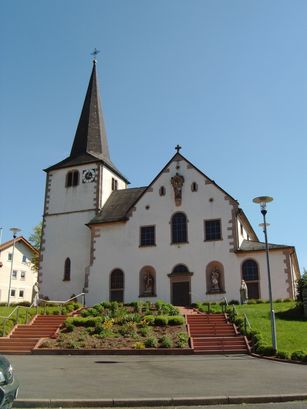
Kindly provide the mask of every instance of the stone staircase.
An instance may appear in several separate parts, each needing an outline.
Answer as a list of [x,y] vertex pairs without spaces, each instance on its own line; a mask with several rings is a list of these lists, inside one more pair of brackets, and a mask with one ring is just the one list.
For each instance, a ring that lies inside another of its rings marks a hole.
[[200,313],[198,314],[192,314],[186,315],[189,333],[191,338],[191,347],[193,348],[195,353],[241,353],[249,353],[249,346],[245,337],[237,333],[237,331],[234,325],[228,322],[225,314],[208,314]]
[[66,319],[66,316],[46,315],[36,315],[30,324],[22,324],[16,325],[8,337],[4,337],[0,338],[0,353],[9,354],[30,354],[40,338],[54,337],[58,329]]

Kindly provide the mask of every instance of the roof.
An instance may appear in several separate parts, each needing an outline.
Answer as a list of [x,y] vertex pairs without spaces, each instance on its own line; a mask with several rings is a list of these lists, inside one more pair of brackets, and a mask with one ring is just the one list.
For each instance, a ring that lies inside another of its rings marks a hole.
[[[16,243],[22,243],[30,249],[33,253],[37,253],[38,254],[39,252],[31,243],[22,236],[20,236],[15,239],[15,244]],[[0,251],[1,251],[5,250],[10,247],[13,246],[13,242],[14,240],[10,240],[0,245]]]
[[89,225],[106,223],[124,221],[128,220],[128,215],[129,211],[138,200],[143,193],[147,189],[144,187],[139,188],[132,188],[113,191],[112,193],[99,213],[88,223]]
[[[264,251],[266,250],[266,246],[264,242],[260,242],[248,240],[243,240],[243,241],[237,252],[243,252],[260,251]],[[283,245],[268,243],[268,246],[269,250],[291,249],[295,249],[294,248],[293,246]]]
[[65,159],[46,169],[47,172],[56,169],[64,168],[78,165],[100,161],[116,174],[128,183],[127,179],[122,175],[112,162],[110,158],[106,133],[102,111],[96,69],[96,62],[94,59],[92,71],[84,102],[74,139],[70,155]]

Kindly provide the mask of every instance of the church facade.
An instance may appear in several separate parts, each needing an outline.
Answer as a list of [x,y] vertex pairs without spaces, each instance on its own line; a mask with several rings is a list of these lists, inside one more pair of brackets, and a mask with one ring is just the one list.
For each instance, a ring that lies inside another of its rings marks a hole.
[[[39,279],[42,295],[53,300],[64,300],[85,291],[87,305],[109,300],[128,302],[139,300],[155,301],[159,299],[178,305],[188,305],[197,301],[219,301],[225,297],[229,300],[239,300],[241,279],[246,282],[249,298],[269,299],[265,245],[258,238],[238,202],[181,154],[181,148],[177,145],[175,153],[152,182],[147,187],[129,188],[127,178],[115,167],[110,158],[100,102],[96,68],[94,60],[90,81],[70,154],[66,159],[46,169],[47,176]],[[286,245],[269,244],[273,299],[295,298],[295,282],[300,276],[295,247]]]

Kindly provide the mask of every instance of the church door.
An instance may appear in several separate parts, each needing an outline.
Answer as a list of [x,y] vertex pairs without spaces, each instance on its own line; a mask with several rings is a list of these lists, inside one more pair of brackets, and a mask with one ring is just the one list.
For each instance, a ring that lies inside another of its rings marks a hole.
[[190,293],[190,282],[173,282],[172,285],[172,304],[176,306],[188,306],[191,304]]

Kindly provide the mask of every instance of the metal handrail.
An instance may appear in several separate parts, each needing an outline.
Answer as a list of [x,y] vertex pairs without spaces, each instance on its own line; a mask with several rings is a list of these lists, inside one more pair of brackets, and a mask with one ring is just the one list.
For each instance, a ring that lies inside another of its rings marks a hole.
[[[69,299],[64,301],[49,301],[41,299],[37,300],[36,304],[34,307],[34,302],[29,306],[20,306],[20,305],[15,307],[8,316],[0,316],[0,319],[3,319],[3,326],[2,335],[4,338],[6,331],[6,326],[7,322],[14,314],[16,311],[16,324],[18,324],[19,314],[20,309],[24,308],[26,312],[26,316],[25,318],[26,324],[28,323],[28,319],[29,311],[31,308],[36,307],[36,315],[38,312],[38,305],[39,301],[47,303],[60,304],[61,306],[61,315],[63,311],[63,306],[73,300],[81,296],[82,296],[83,301],[83,305],[85,305],[85,293],[81,293]],[[46,304],[45,306],[45,314],[46,312]]]
[[63,301],[47,300],[43,299],[39,299],[38,302],[44,302],[45,304],[45,315],[46,313],[47,304],[51,304],[60,305],[61,309],[60,308],[61,315],[63,311],[63,306],[68,303],[78,298],[78,297],[82,297],[82,303],[84,307],[85,305],[85,293],[83,292],[67,300]]

